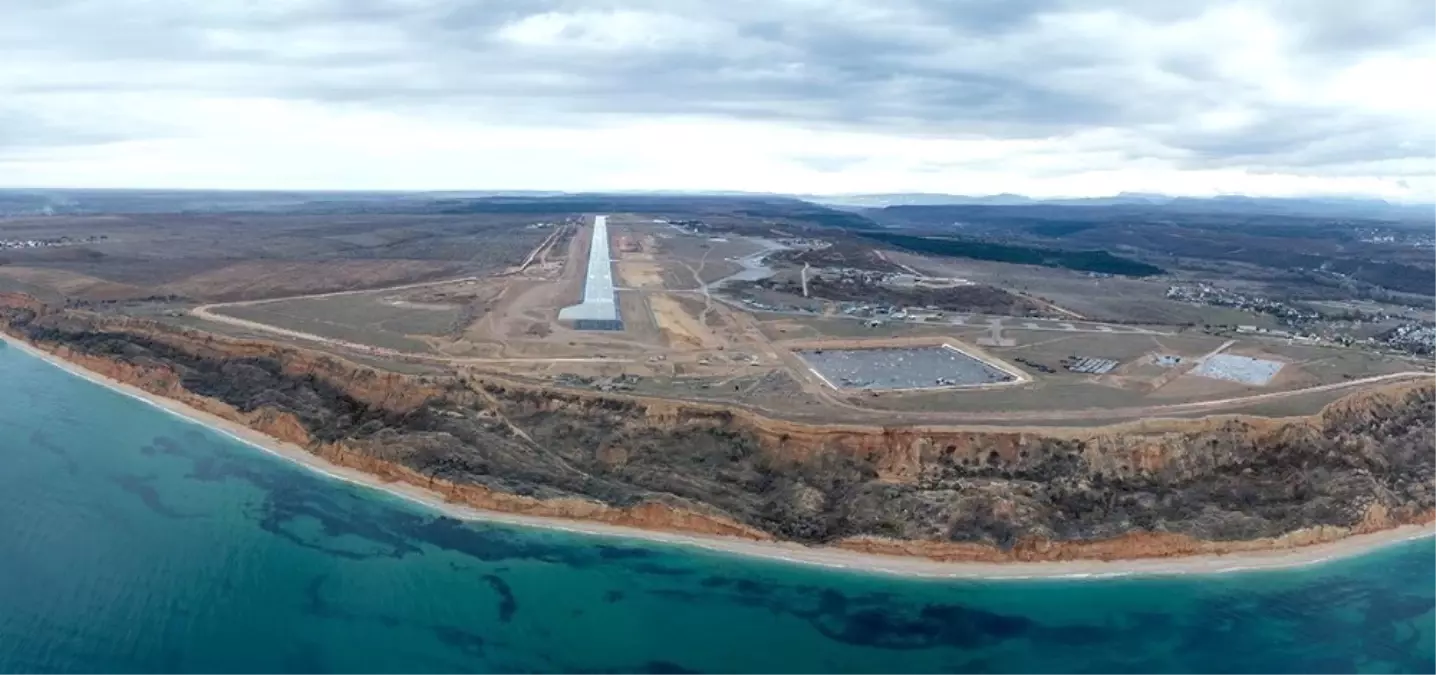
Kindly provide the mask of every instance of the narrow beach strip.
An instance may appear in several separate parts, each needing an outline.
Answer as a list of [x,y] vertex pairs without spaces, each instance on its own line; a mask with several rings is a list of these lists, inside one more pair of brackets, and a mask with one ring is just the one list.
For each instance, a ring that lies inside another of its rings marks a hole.
[[861,572],[925,578],[978,579],[1087,579],[1138,576],[1227,573],[1300,567],[1363,554],[1387,545],[1436,535],[1431,525],[1409,525],[1307,546],[1226,554],[1162,558],[993,563],[938,561],[924,558],[870,554],[829,547],[815,547],[789,542],[763,542],[727,537],[690,535],[566,519],[523,515],[477,509],[447,501],[439,493],[404,482],[387,482],[367,473],[330,463],[297,445],[272,438],[240,424],[85,369],[18,339],[0,332],[0,341],[69,373],[142,402],[330,478],[386,493],[454,518],[682,546],[763,559]]

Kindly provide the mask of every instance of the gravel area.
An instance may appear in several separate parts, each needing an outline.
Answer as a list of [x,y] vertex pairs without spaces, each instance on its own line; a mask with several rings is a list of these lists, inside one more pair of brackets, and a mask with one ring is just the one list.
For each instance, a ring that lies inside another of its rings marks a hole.
[[909,348],[831,349],[802,351],[797,353],[813,370],[834,387],[844,389],[905,389],[977,385],[1013,381],[1014,376],[983,361],[946,346]]
[[1210,378],[1237,382],[1255,386],[1264,386],[1276,375],[1285,364],[1278,361],[1266,360],[1230,354],[1218,354],[1207,359],[1191,372],[1197,375]]

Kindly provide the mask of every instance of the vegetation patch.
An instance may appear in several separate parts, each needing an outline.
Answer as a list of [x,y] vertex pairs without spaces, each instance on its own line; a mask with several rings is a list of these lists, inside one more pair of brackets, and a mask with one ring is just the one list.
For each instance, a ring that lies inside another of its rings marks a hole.
[[924,254],[1061,268],[1081,271],[1138,277],[1154,276],[1166,273],[1160,267],[1113,255],[1104,251],[1071,251],[1019,245],[1011,245],[963,239],[928,237],[881,232],[866,232],[862,236],[895,247]]

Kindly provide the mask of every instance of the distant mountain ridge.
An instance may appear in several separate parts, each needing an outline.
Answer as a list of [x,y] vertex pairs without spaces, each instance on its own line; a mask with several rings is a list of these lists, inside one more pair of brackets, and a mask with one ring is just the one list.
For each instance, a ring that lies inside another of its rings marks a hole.
[[1436,213],[1436,203],[1394,203],[1379,199],[1336,197],[1314,197],[1290,198],[1225,195],[1207,198],[1176,196],[1146,193],[1123,193],[1108,197],[1038,199],[1015,194],[973,196],[921,193],[874,194],[823,196],[802,196],[806,200],[827,206],[853,208],[882,208],[892,206],[1087,206],[1096,207],[1119,206],[1142,206],[1175,211],[1217,213],[1237,213],[1364,218],[1432,218]]
[[395,209],[421,209],[440,203],[470,201],[493,204],[509,202],[547,202],[557,207],[586,202],[601,202],[620,208],[635,201],[688,199],[745,201],[764,204],[805,202],[818,207],[848,211],[913,206],[1054,207],[1123,207],[1187,213],[1277,215],[1360,219],[1433,220],[1436,205],[1387,202],[1379,199],[1334,197],[1279,198],[1232,195],[1204,198],[1144,193],[1123,193],[1108,197],[1040,199],[1014,194],[975,196],[926,193],[885,193],[838,195],[811,195],[711,190],[622,190],[591,192],[524,190],[408,191],[258,191],[238,190],[0,189],[0,215],[38,215],[60,213],[261,210],[345,205]]

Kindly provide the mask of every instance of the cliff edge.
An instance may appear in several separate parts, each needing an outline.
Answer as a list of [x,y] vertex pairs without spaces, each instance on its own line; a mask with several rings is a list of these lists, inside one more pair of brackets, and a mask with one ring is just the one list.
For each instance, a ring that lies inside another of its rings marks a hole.
[[231,419],[344,465],[437,490],[453,501],[493,510],[584,519],[655,529],[834,545],[863,551],[978,561],[1109,559],[1202,554],[1303,545],[1432,519],[1436,501],[1436,388],[1428,381],[1389,384],[1349,395],[1310,417],[1270,418],[1226,415],[1193,420],[1156,420],[1096,428],[863,427],[803,425],[716,405],[563,390],[484,376],[416,377],[375,370],[324,354],[45,306],[21,295],[0,297],[0,329],[98,373]]

